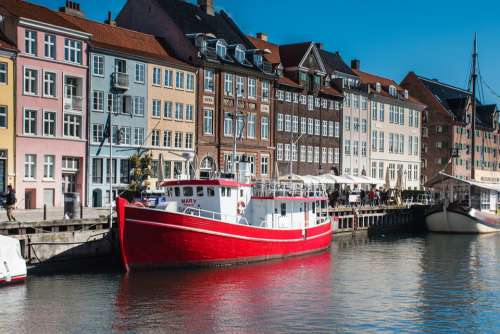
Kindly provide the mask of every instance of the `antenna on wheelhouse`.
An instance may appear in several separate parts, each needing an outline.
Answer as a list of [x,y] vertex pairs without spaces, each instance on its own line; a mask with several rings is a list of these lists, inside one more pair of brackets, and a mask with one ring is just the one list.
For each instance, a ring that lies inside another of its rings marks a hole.
[[477,70],[477,35],[475,34],[474,36],[472,60],[472,72],[471,76],[472,82],[472,105],[471,103],[472,110],[471,122],[472,127],[471,130],[472,134],[471,141],[471,180],[475,180],[475,148],[476,150],[475,144],[476,122],[476,92]]

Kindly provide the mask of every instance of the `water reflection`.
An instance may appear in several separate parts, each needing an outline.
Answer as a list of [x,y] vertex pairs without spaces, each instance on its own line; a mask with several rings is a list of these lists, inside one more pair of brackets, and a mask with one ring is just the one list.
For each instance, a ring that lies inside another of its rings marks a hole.
[[[319,254],[269,263],[226,268],[216,268],[205,270],[192,270],[133,273],[122,278],[115,305],[116,321],[113,329],[121,331],[135,330],[140,331],[145,329],[137,326],[141,321],[148,328],[154,327],[185,332],[219,332],[230,327],[235,331],[245,331],[251,328],[260,328],[259,332],[265,331],[274,332],[279,331],[281,327],[270,325],[266,328],[261,328],[261,323],[272,317],[277,313],[282,313],[280,321],[286,322],[287,314],[281,310],[297,308],[320,314],[330,304],[331,288],[331,254],[327,252]],[[308,324],[296,324],[306,329]]]
[[226,268],[133,273],[129,275],[113,273],[42,276],[31,276],[25,285],[0,289],[0,333],[86,333],[131,332],[245,333],[348,332],[357,333],[402,332],[498,332],[500,318],[500,235],[473,237],[428,234],[423,236],[382,236],[376,239],[363,236],[336,238],[329,252],[280,261]]
[[500,306],[499,301],[500,294],[498,284],[500,266],[498,261],[499,251],[498,247],[500,239],[498,235],[484,235],[480,236],[464,235],[451,236],[438,234],[432,234],[427,237],[425,250],[422,256],[422,271],[420,283],[420,294],[421,302],[419,309],[422,325],[432,332],[449,329],[451,324],[453,328],[475,333],[492,330],[498,327]]

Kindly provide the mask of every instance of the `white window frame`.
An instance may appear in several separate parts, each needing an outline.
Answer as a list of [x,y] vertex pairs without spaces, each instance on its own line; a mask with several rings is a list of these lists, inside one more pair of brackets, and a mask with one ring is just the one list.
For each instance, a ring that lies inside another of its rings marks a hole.
[[256,99],[256,88],[257,80],[254,78],[248,78],[248,98],[251,99]]
[[195,78],[194,74],[186,72],[186,91],[194,92],[194,84]]
[[176,76],[175,89],[178,90],[184,90],[185,88],[185,73],[182,71],[176,71]]
[[26,29],[24,39],[25,43],[24,45],[26,54],[28,54],[32,56],[37,56],[37,31],[34,30]]
[[[92,102],[91,107],[92,105],[92,111],[97,112],[104,112],[104,92],[102,91],[93,91],[92,94]],[[96,106],[96,100],[97,102],[97,109]],[[96,99],[97,97],[97,101]],[[100,109],[99,107],[100,105]]]
[[154,99],[152,100],[151,111],[151,117],[154,118],[160,118],[161,116],[161,109],[162,101],[158,99]]
[[152,85],[155,86],[161,86],[161,75],[162,71],[160,67],[153,67],[152,78]]
[[[42,130],[42,135],[46,137],[55,137],[56,135],[57,128],[56,127],[57,120],[57,116],[56,112],[52,111],[45,110],[43,111]],[[46,123],[49,123],[49,127],[52,123],[53,134],[49,134],[45,132],[46,127]],[[53,119],[48,119],[47,120],[46,115],[54,115]]]
[[[173,70],[169,69],[165,69],[164,72],[164,81],[163,83],[164,87],[169,88],[173,88]],[[160,76],[161,78],[161,75]]]
[[[63,137],[68,138],[73,138],[78,139],[82,138],[83,132],[82,134],[83,126],[83,116],[79,114],[71,113],[64,113],[63,116]],[[69,130],[72,125],[73,129],[73,133],[68,132],[68,134],[65,133],[66,125],[67,125]],[[67,121],[65,116],[69,116],[69,120]]]
[[215,70],[211,69],[205,69],[204,72],[204,91],[212,93],[215,92]]
[[[27,180],[35,180],[36,178],[36,171],[37,155],[35,154],[25,154],[24,167],[24,179]],[[28,173],[26,172],[29,171]]]
[[73,39],[69,38],[65,38],[64,47],[64,57],[65,61],[71,63],[75,64],[79,64],[81,65],[83,61],[83,43],[80,41]]
[[0,84],[7,84],[8,82],[8,64],[5,62],[1,62],[0,60],[0,78],[3,78],[0,80]]
[[[23,134],[25,135],[36,136],[38,131],[37,130],[37,126],[38,110],[34,109],[26,108],[23,111]],[[33,114],[29,114],[30,116],[28,120],[29,122],[29,128],[28,130],[26,126],[27,116],[27,112],[31,112],[35,113],[33,118],[31,117]],[[32,123],[34,120],[34,130],[32,124]]]
[[[57,73],[50,71],[43,71],[43,89],[42,93],[44,97],[55,98],[57,95]],[[54,93],[53,95],[51,94],[47,94],[46,88],[47,88],[46,84],[50,84],[53,89]],[[47,74],[52,75],[53,75],[53,80],[48,80],[46,76]]]
[[261,130],[260,132],[262,141],[263,140],[268,140],[269,138],[269,118],[266,116],[262,116],[261,119]]
[[[24,95],[37,96],[39,95],[38,78],[38,74],[39,70],[33,68],[25,67],[23,73],[24,73],[23,78],[23,93]],[[34,92],[30,89],[31,90],[26,90],[26,80],[29,80],[30,84],[28,86],[31,88],[34,88]],[[27,73],[30,73],[30,76],[27,76]],[[35,74],[32,77],[31,74]]]
[[[213,118],[214,110],[209,108],[205,108],[204,110],[203,127],[203,133],[206,135],[213,135]],[[209,124],[209,129],[208,127]]]
[[46,180],[54,180],[55,174],[55,156],[53,155],[44,155],[44,170],[43,179]]
[[93,54],[92,57],[92,75],[95,76],[100,77],[104,77],[105,60],[103,55]]
[[[45,33],[44,38],[44,56],[45,58],[55,60],[57,51],[56,44],[56,38],[55,34]],[[46,51],[50,50],[49,51],[49,52]]]
[[135,66],[134,82],[142,84],[146,83],[145,82],[145,64],[141,63],[136,63]]

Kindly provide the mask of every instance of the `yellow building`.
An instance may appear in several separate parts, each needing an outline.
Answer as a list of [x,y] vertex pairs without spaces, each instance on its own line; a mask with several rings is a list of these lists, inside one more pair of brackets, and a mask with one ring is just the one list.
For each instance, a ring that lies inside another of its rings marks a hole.
[[15,67],[16,48],[0,31],[0,192],[4,192],[9,184],[15,185],[15,158],[14,154],[15,146],[15,113],[14,105]]
[[147,146],[152,154],[152,176],[149,181],[149,189],[156,189],[159,179],[167,180],[180,178],[190,173],[190,164],[193,160],[195,152],[196,116],[196,93],[197,77],[195,69],[171,57],[170,64],[148,63],[148,100],[147,104],[148,126],[148,133]]

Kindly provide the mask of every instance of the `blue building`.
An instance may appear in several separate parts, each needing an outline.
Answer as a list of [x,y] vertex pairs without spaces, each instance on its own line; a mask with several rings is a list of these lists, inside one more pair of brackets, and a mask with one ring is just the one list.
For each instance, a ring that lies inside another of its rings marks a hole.
[[[110,19],[105,23],[100,23],[73,16],[66,15],[64,17],[94,36],[89,44],[89,84],[88,91],[89,100],[87,170],[87,206],[98,207],[108,206],[111,181],[113,185],[113,198],[119,190],[127,188],[131,174],[130,158],[133,154],[143,152],[148,138],[148,112],[147,108],[148,94],[147,64],[153,59],[161,59],[165,51],[153,36],[117,27]],[[109,138],[105,135],[110,111],[112,114],[112,168],[109,160],[110,154]]]

